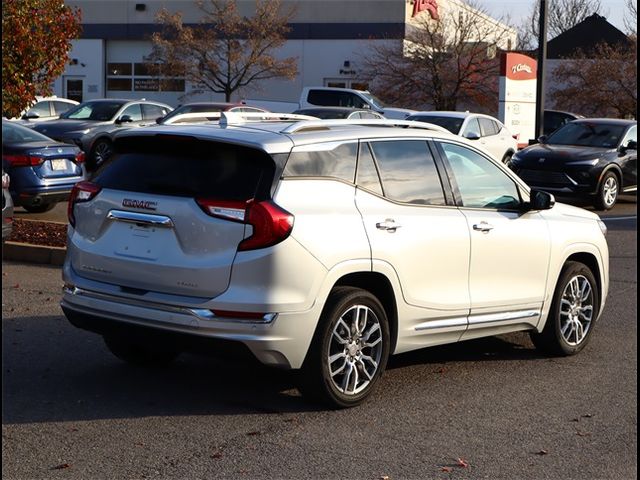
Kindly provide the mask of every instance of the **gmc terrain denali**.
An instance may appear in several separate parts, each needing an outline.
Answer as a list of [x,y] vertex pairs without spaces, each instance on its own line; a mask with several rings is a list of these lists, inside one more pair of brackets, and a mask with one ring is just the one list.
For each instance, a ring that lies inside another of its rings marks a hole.
[[245,346],[265,365],[301,370],[301,392],[340,407],[353,406],[365,400],[385,369],[389,355],[429,346],[522,330],[529,331],[536,346],[557,355],[574,355],[587,344],[603,308],[609,284],[606,228],[594,213],[557,203],[549,193],[529,189],[513,172],[468,141],[429,124],[392,120],[249,122],[224,114],[219,125],[161,126],[122,132],[115,141],[116,156],[92,181],[77,184],[69,204],[68,254],[64,266],[63,312],[74,325],[103,335],[110,351],[126,362],[149,365],[166,363],[192,344]]

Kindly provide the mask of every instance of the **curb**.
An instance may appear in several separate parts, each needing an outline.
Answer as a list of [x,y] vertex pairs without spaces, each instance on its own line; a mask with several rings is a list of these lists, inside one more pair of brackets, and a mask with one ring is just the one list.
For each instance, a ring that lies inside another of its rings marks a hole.
[[66,255],[66,247],[56,247],[36,245],[17,242],[8,241],[3,243],[2,248],[2,259],[5,260],[19,261],[28,263],[45,264],[57,266],[62,266]]

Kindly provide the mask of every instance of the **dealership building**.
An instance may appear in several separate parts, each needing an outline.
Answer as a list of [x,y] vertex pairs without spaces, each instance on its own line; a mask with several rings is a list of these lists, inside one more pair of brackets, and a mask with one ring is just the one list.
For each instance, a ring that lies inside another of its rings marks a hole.
[[[516,45],[516,31],[473,9],[460,0],[284,0],[283,9],[295,8],[286,43],[275,55],[282,58],[297,57],[298,75],[292,80],[267,80],[241,92],[241,96],[232,100],[246,99],[268,107],[270,101],[296,103],[304,86],[332,86],[365,89],[369,86],[361,75],[360,66],[369,49],[380,42],[396,42],[400,55],[406,35],[422,20],[437,22],[446,15],[475,15],[480,22],[493,25],[502,31],[498,48],[508,50]],[[151,52],[150,34],[160,29],[154,18],[162,7],[172,13],[181,12],[185,24],[199,24],[202,15],[195,2],[190,0],[66,0],[65,4],[81,8],[83,32],[80,39],[74,41],[69,63],[64,73],[54,84],[54,94],[81,101],[97,98],[142,98],[158,100],[175,106],[186,101],[221,101],[224,95],[211,92],[192,95],[193,86],[182,78],[155,78],[145,59]],[[238,7],[242,15],[253,16],[256,0],[238,0]]]

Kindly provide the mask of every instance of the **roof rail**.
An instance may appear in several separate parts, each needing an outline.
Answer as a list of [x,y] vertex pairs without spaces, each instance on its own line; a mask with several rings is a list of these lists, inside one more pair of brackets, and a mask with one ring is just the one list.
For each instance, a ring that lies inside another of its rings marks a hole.
[[330,129],[331,127],[350,126],[390,127],[414,128],[419,129],[435,131],[445,133],[452,133],[440,126],[431,123],[408,120],[378,119],[363,119],[347,120],[341,119],[339,120],[322,120],[300,121],[293,124],[282,130],[281,133],[288,133],[286,134],[296,133],[307,130]]
[[317,117],[296,114],[286,113],[258,112],[221,112],[219,123],[220,126],[242,125],[246,123],[270,121],[274,122],[281,121],[307,121],[318,120]]

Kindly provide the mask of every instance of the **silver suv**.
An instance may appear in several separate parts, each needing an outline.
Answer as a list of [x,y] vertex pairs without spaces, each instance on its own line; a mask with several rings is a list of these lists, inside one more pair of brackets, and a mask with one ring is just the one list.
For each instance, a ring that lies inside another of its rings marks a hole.
[[301,392],[340,407],[357,405],[368,396],[384,371],[389,355],[424,347],[516,331],[529,330],[536,346],[560,356],[578,353],[587,343],[604,306],[609,280],[606,228],[594,213],[554,202],[552,195],[529,189],[518,177],[474,144],[426,123],[387,120],[335,121],[235,122],[225,113],[219,125],[155,127],[126,131],[116,137],[114,159],[93,181],[77,184],[70,201],[68,252],[62,273],[65,281],[62,308],[73,325],[103,335],[110,350],[125,362],[150,365],[166,363],[195,343],[229,344],[248,348],[263,364],[301,371]]

